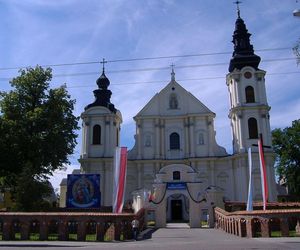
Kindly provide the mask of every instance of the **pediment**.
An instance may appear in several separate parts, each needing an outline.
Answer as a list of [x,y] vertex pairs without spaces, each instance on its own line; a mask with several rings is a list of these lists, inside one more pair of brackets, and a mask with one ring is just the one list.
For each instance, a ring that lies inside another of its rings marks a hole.
[[177,116],[189,114],[196,114],[211,115],[215,116],[215,114],[210,110],[200,101],[192,94],[189,92],[174,80],[173,80],[164,88],[158,93],[153,96],[152,98],[142,109],[135,117],[144,116]]

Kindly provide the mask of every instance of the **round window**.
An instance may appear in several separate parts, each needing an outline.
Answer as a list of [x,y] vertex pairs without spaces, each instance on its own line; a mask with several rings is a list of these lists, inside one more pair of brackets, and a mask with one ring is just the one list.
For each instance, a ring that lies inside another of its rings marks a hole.
[[244,73],[244,77],[248,79],[250,79],[252,77],[252,73],[247,71],[247,72]]

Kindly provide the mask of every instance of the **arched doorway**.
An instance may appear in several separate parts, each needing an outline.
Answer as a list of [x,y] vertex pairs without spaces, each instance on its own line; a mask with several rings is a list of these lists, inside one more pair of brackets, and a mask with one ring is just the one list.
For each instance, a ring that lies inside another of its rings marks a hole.
[[167,199],[167,206],[166,210],[167,214],[167,221],[168,223],[175,222],[188,222],[189,220],[189,200],[184,194],[180,193],[174,193],[176,194],[171,194]]

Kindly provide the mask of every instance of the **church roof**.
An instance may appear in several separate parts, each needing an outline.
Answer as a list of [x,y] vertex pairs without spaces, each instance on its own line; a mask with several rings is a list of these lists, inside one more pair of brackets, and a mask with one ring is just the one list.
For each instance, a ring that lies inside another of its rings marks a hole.
[[175,79],[175,74],[172,68],[171,77],[171,81],[158,93],[154,95],[151,99],[142,109],[135,117],[146,116],[177,116],[191,114],[197,114],[209,115],[215,117],[215,114],[193,95],[180,85]]

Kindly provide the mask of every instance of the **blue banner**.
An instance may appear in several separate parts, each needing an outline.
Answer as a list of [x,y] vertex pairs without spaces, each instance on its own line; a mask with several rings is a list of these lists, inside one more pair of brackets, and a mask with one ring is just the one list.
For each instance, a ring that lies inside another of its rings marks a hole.
[[174,183],[167,183],[167,189],[170,190],[181,190],[186,189],[186,183],[184,182],[178,182]]
[[101,203],[100,184],[100,174],[70,174],[67,178],[67,197],[66,204],[67,208],[99,208]]

